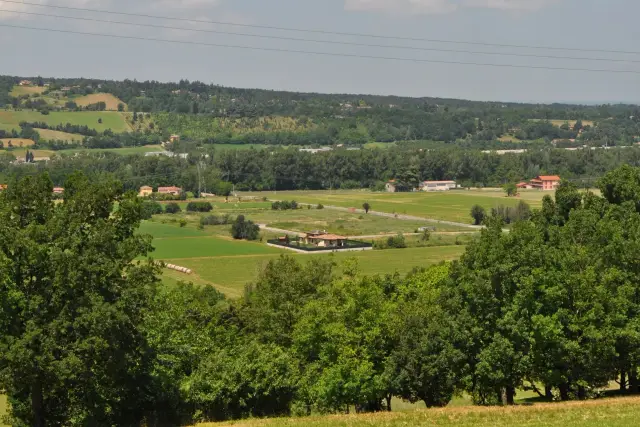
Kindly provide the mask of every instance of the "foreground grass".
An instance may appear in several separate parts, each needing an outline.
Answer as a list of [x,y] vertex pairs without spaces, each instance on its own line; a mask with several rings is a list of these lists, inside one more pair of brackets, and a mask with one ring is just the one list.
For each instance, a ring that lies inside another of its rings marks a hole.
[[389,427],[412,426],[493,427],[528,426],[543,427],[629,427],[638,425],[640,417],[640,398],[633,397],[580,402],[575,402],[509,407],[471,407],[451,408],[357,415],[347,415],[301,418],[289,418],[262,420],[251,420],[229,423],[199,424],[199,427],[209,426],[214,427],[234,426],[239,427],[327,427],[331,426],[344,427]]
[[1,394],[0,395],[0,426],[4,426],[6,425],[2,422],[2,418],[7,414],[7,400],[5,395]]

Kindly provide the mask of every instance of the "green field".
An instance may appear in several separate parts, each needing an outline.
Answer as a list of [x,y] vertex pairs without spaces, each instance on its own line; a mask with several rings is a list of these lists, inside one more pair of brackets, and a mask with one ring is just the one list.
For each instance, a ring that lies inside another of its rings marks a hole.
[[294,200],[305,203],[319,204],[361,209],[364,202],[370,203],[371,209],[375,211],[396,214],[404,214],[423,218],[467,223],[471,223],[470,212],[472,206],[478,204],[489,210],[499,205],[515,206],[521,200],[525,200],[533,208],[540,207],[542,198],[546,195],[551,193],[539,191],[522,192],[520,196],[507,198],[502,190],[460,190],[444,192],[381,193],[376,193],[365,190],[346,190],[344,191],[292,191],[256,193],[251,194],[279,200]]
[[[350,258],[357,259],[360,272],[366,275],[401,273],[407,273],[415,267],[424,267],[444,261],[456,260],[464,251],[464,246],[447,246],[441,247],[414,248],[393,250],[379,250],[359,252],[344,252],[332,254],[321,254],[311,255],[286,252],[301,262],[322,258],[330,258],[340,265]],[[244,286],[256,278],[261,268],[270,260],[277,258],[280,255],[256,255],[252,256],[223,256],[208,258],[197,258],[167,259],[166,261],[192,269],[196,278],[203,283],[208,283],[218,288],[230,297],[240,296],[244,290]],[[183,280],[192,280],[190,276],[185,276]]]
[[[32,122],[44,122],[50,125],[54,125],[70,123],[76,125],[85,125],[100,132],[109,129],[115,132],[125,132],[131,130],[126,122],[122,113],[114,112],[91,112],[87,111],[79,112],[52,112],[48,115],[44,115],[37,111],[26,110],[24,111],[12,111],[4,110],[0,112],[0,129],[9,130],[14,129],[19,130],[19,123],[23,121]],[[98,123],[98,119],[102,119],[102,123]]]
[[130,147],[117,148],[99,149],[66,149],[57,152],[60,154],[65,155],[69,155],[77,153],[89,153],[108,152],[122,155],[145,154],[143,153],[165,151],[161,145],[144,145],[146,146]]
[[285,418],[265,420],[251,420],[211,424],[199,424],[199,427],[224,427],[228,426],[243,427],[392,427],[407,427],[411,426],[428,427],[626,427],[637,426],[640,415],[640,398],[631,398],[607,399],[591,401],[533,405],[509,407],[470,407],[450,408],[357,415],[341,415],[301,418]]
[[10,93],[11,96],[16,97],[27,95],[40,94],[47,90],[47,87],[31,86],[23,86],[15,85],[12,89]]
[[58,131],[45,129],[39,129],[37,131],[41,138],[41,140],[56,140],[68,142],[82,142],[85,136],[81,135]]

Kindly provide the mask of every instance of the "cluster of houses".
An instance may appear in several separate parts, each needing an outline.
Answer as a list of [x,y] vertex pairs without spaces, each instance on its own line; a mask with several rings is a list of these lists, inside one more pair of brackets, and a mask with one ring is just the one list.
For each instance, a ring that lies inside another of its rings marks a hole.
[[[160,194],[164,194],[168,195],[179,196],[183,192],[182,188],[174,186],[168,187],[159,187],[157,193]],[[139,197],[147,197],[151,196],[154,192],[153,187],[147,186],[141,186],[139,192]]]

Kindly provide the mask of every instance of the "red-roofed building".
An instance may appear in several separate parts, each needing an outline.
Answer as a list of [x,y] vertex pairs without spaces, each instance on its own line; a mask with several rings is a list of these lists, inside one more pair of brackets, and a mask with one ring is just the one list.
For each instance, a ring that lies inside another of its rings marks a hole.
[[539,176],[531,180],[530,183],[533,188],[538,189],[545,191],[552,191],[556,189],[560,184],[561,178],[558,176],[552,175],[554,176]]
[[318,232],[312,232],[306,234],[303,239],[305,244],[315,245],[319,247],[338,248],[344,247],[347,239],[346,237],[332,234],[321,234]]
[[64,188],[60,187],[54,187],[53,189],[53,193],[56,194],[63,194],[64,192]]
[[533,187],[531,183],[527,182],[522,182],[518,184],[515,186],[519,189],[532,189]]
[[159,187],[158,189],[158,193],[161,194],[170,194],[176,196],[180,195],[182,193],[182,189],[179,187],[172,186],[170,187]]
[[6,190],[7,189],[7,185],[5,184],[0,184],[0,191]]

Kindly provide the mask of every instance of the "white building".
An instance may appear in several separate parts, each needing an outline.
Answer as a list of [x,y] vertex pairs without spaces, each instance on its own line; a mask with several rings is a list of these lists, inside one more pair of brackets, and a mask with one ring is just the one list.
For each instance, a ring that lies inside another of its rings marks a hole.
[[456,189],[457,185],[455,181],[424,181],[420,186],[420,190],[429,192],[434,191],[448,191],[452,189]]

